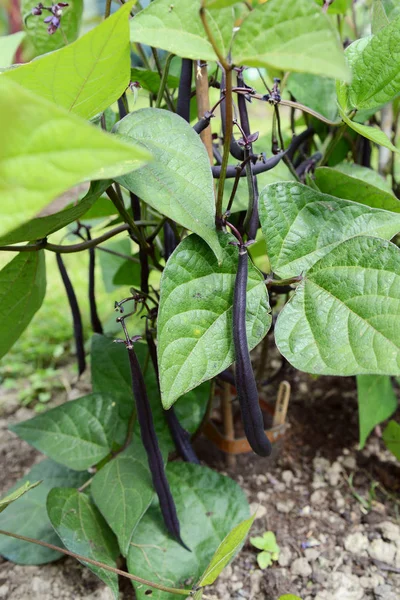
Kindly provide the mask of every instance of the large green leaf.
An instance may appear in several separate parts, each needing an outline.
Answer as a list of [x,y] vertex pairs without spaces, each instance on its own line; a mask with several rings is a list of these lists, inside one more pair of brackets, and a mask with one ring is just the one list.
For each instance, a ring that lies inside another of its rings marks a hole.
[[132,444],[124,451],[103,467],[95,476],[91,485],[92,496],[97,506],[109,525],[117,536],[121,552],[125,557],[128,553],[132,536],[137,525],[147,510],[154,496],[154,490],[151,475],[149,471],[147,456],[139,438],[135,437]]
[[52,409],[29,420],[10,427],[17,435],[54,460],[74,470],[84,470],[96,464],[110,452],[118,424],[118,408],[109,395],[91,394]]
[[[190,548],[190,553],[176,542],[167,532],[158,506],[151,506],[135,530],[128,556],[128,568],[130,572],[150,580],[156,576],[158,581],[170,586],[190,588],[200,577],[209,563],[215,550],[234,525],[248,517],[249,511],[245,495],[235,482],[205,467],[184,463],[171,463],[167,469],[167,475],[175,501],[181,528],[182,538]],[[178,600],[179,596],[153,590],[151,600]],[[146,586],[135,585],[138,600],[146,600],[148,596]]]
[[283,182],[267,186],[260,194],[260,219],[263,233],[267,243],[267,251],[274,272],[281,277],[290,277],[301,274],[341,242],[358,235],[370,235],[390,239],[400,230],[400,215],[370,207],[324,194],[298,183]]
[[[130,52],[128,19],[133,2],[128,2],[112,16],[73,43],[27,64],[3,73],[1,77],[10,78],[32,92],[84,118],[90,118],[102,111],[118,99],[128,86],[130,79]],[[36,122],[29,119],[30,124]]]
[[383,190],[368,182],[364,177],[364,173],[372,170],[361,167],[362,171],[358,173],[354,171],[354,177],[351,171],[344,173],[336,169],[338,168],[321,167],[316,169],[315,174],[315,181],[319,189],[324,193],[363,204],[373,208],[377,208],[395,212],[400,212],[400,201],[391,193]]
[[[45,460],[34,466],[28,474],[17,482],[9,492],[16,490],[28,481],[43,480],[41,484],[19,499],[18,502],[8,507],[6,511],[0,515],[0,529],[30,537],[59,546],[59,539],[48,518],[46,508],[46,498],[50,490],[56,486],[78,487],[84,484],[89,477],[89,473],[79,473],[71,470],[50,460]],[[4,536],[0,536],[0,554],[9,560],[19,564],[41,564],[56,560],[63,556],[59,552]]]
[[210,246],[218,258],[223,256],[218,240],[215,224],[215,204],[212,175],[208,155],[200,138],[185,120],[173,113],[158,109],[145,108],[131,113],[116,125],[115,130],[124,141],[131,141],[152,153],[155,161],[133,173],[118,178],[119,182],[143,200],[161,213],[201,236]]
[[384,132],[380,129],[375,127],[361,124],[356,122],[352,120],[339,108],[340,115],[344,122],[352,129],[364,137],[372,141],[377,144],[388,148],[393,152],[399,153],[400,150],[395,147]]
[[327,118],[333,120],[336,118],[338,110],[337,105],[336,86],[334,80],[326,77],[304,73],[292,73],[288,79],[287,86],[288,89],[297,101],[313,109],[323,115]]
[[[116,559],[119,554],[118,544],[114,535],[88,495],[75,489],[69,488],[53,488],[47,496],[47,510],[50,521],[67,549],[73,552],[116,568]],[[99,567],[81,561],[99,577],[112,590],[115,600],[119,599],[118,584],[118,576]]]
[[352,73],[352,80],[349,85],[347,97],[348,103],[347,108],[362,110],[360,109],[376,108],[390,101],[399,94],[400,86],[400,17],[399,17],[369,38],[367,44],[358,44],[355,51],[347,50],[347,54]]
[[46,292],[46,276],[44,251],[37,252],[22,252],[16,255],[0,272],[0,358],[5,355],[17,340],[30,322],[34,315],[41,306]]
[[40,485],[41,481],[36,482],[32,484],[27,480],[25,483],[12,492],[0,499],[0,513],[4,511],[8,506],[17,500],[25,494],[39,485]]
[[312,373],[346,376],[360,374],[400,375],[400,325],[398,317],[400,313],[400,250],[390,242],[372,237],[355,237],[340,244],[311,268],[291,299],[279,315],[275,331],[276,342],[280,351],[296,369]]
[[33,219],[0,237],[0,245],[9,245],[25,241],[42,239],[80,218],[88,211],[107,188],[111,184],[111,180],[100,180],[92,183],[90,188],[85,196],[79,202],[75,202],[63,210],[46,216],[33,218]]
[[359,375],[357,379],[358,401],[359,421],[360,449],[364,447],[367,438],[375,426],[388,418],[395,412],[398,403],[395,395],[390,377],[378,375]]
[[344,161],[343,162],[336,164],[334,168],[338,171],[366,182],[384,191],[386,191],[392,194],[392,188],[390,182],[382,177],[378,172],[371,168],[368,168],[355,163]]
[[[185,58],[209,60],[213,61],[217,59],[216,55],[205,33],[200,17],[201,0],[173,0],[154,0],[143,10],[137,14],[130,24],[131,32],[131,41],[151,45]],[[207,11],[206,16],[218,47],[224,56],[227,56],[229,48],[227,46],[222,23],[217,24],[219,11]]]
[[85,180],[106,179],[130,171],[142,165],[151,156],[145,150],[129,144],[86,123],[82,120],[49,102],[38,97],[0,74],[0,128],[2,132],[2,140],[0,152],[0,197],[2,208],[0,231],[1,235],[30,219],[53,199],[76,184]]
[[[95,335],[92,339],[92,358],[91,362],[93,390],[103,394],[117,394],[122,396],[126,399],[125,403],[118,405],[122,418],[128,418],[133,402],[131,375],[127,352],[123,344],[114,344],[112,340],[100,335]],[[135,351],[144,373],[145,383],[152,409],[153,417],[157,434],[161,440],[169,441],[169,448],[174,447],[166,427],[165,417],[162,407],[156,377],[151,361],[147,362],[148,354],[146,344],[135,344]],[[203,419],[208,401],[210,390],[210,384],[206,383],[189,392],[179,399],[175,406],[176,413],[182,426],[191,433],[195,432]]]
[[316,4],[308,0],[270,0],[259,5],[247,16],[234,39],[232,50],[232,60],[237,65],[260,66],[272,67],[277,69],[298,72],[305,72],[349,81],[349,73],[343,53],[341,49],[337,35],[329,19]]
[[387,447],[399,461],[400,459],[400,425],[395,421],[391,420],[385,429],[383,433],[383,439]]
[[25,33],[21,31],[5,36],[0,36],[0,67],[8,67],[12,64],[14,56],[19,46],[25,37]]
[[375,34],[384,27],[389,24],[389,20],[384,7],[382,0],[373,0],[372,11],[372,20],[371,25],[372,33]]
[[[49,25],[44,23],[44,19],[51,14],[45,10],[41,16],[30,16],[26,19],[24,24],[27,38],[34,49],[35,55],[39,55],[52,52],[66,45],[66,41],[70,44],[75,41],[78,36],[82,18],[83,8],[83,0],[68,0],[68,7],[64,8],[61,20],[61,27],[50,36],[47,30]],[[21,0],[21,13],[25,17],[31,12],[32,8],[38,5],[37,0]]]
[[[163,406],[167,409],[184,393],[216,375],[229,366],[234,360],[234,351],[232,333],[232,310],[234,283],[237,270],[238,252],[237,247],[230,245],[231,237],[220,233],[221,245],[225,251],[221,267],[203,241],[197,236],[191,235],[181,243],[170,258],[164,271],[161,282],[161,295],[158,322],[158,355]],[[266,334],[271,323],[267,293],[263,278],[258,270],[249,261],[249,272],[247,288],[247,332],[249,348],[253,348]]]
[[198,585],[203,586],[212,585],[225,567],[236,555],[241,549],[255,518],[255,513],[254,515],[243,521],[233,528],[220,544],[206,569],[200,579]]

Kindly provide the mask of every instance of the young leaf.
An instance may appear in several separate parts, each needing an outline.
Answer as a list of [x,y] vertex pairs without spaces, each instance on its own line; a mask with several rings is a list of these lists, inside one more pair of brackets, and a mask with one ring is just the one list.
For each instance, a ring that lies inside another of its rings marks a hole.
[[34,218],[6,234],[0,237],[0,245],[7,245],[14,244],[25,241],[42,239],[82,217],[94,204],[103,193],[111,184],[111,180],[92,181],[90,188],[84,197],[79,201],[74,203],[61,211],[46,216]]
[[154,490],[146,454],[141,443],[140,439],[136,438],[130,446],[123,453],[119,454],[96,474],[91,485],[92,496],[98,508],[117,537],[122,554],[126,556],[129,550],[131,539],[137,525],[147,510],[154,496]]
[[255,518],[255,514],[249,518],[243,521],[231,530],[221,543],[215,552],[209,564],[198,582],[198,586],[212,585],[223,570],[239,552],[253,524]]
[[286,595],[280,596],[278,600],[303,600],[297,596],[290,594]]
[[215,225],[215,205],[212,176],[207,153],[199,137],[185,120],[173,113],[158,109],[145,108],[131,113],[115,126],[116,133],[125,141],[131,141],[152,153],[155,161],[137,171],[118,178],[119,182],[151,206],[161,213],[201,236],[210,246],[219,260],[222,256]]
[[109,395],[91,394],[52,409],[29,420],[10,427],[17,435],[54,460],[74,470],[84,470],[96,464],[110,452],[118,424],[118,411],[115,403]]
[[25,37],[25,33],[21,31],[5,36],[0,37],[0,67],[9,67],[12,63],[16,52]]
[[296,276],[309,268],[341,242],[357,235],[367,235],[391,239],[400,229],[400,214],[371,208],[367,206],[321,193],[299,183],[283,182],[267,186],[260,194],[260,219],[263,233],[267,243],[268,254],[274,272],[282,278]]
[[[182,394],[217,375],[234,361],[234,353],[232,333],[232,313],[233,293],[238,261],[238,248],[229,244],[232,238],[224,234],[220,234],[219,239],[224,252],[223,264],[219,266],[214,256],[205,243],[198,236],[192,235],[181,242],[169,260],[163,274],[161,282],[161,295],[158,322],[158,355],[163,406],[168,409]],[[249,348],[253,348],[266,334],[271,323],[267,293],[263,278],[250,262],[247,289],[247,332]]]
[[[173,0],[154,0],[143,10],[137,14],[130,24],[131,34],[131,41],[142,43],[166,50],[184,58],[198,59],[200,55],[203,60],[216,61],[217,57],[206,35],[200,16],[201,0]],[[206,15],[216,41],[223,55],[227,57],[228,49],[225,45],[224,36],[214,20],[212,11],[207,11]]]
[[14,491],[8,494],[4,497],[0,499],[0,513],[4,511],[9,505],[17,500],[26,493],[33,489],[39,485],[40,485],[41,481],[36,482],[32,484],[27,480],[24,484],[19,487]]
[[[46,498],[50,490],[56,486],[78,487],[84,484],[89,477],[89,473],[79,473],[70,470],[49,460],[45,460],[34,466],[28,474],[17,482],[10,492],[16,491],[29,481],[42,480],[41,484],[19,499],[17,503],[10,505],[4,513],[0,515],[0,529],[38,539],[56,545],[60,545],[59,539],[48,518],[46,508]],[[0,554],[5,558],[18,564],[41,564],[56,560],[63,556],[59,552],[4,536],[0,536]]]
[[150,158],[149,153],[103,132],[53,104],[36,96],[9,79],[2,74],[0,78],[0,128],[2,132],[2,141],[0,155],[0,192],[2,203],[2,217],[0,225],[0,235],[15,228],[32,217],[53,199],[74,185],[85,180],[104,179],[122,174],[137,168]]
[[383,433],[383,439],[389,451],[400,461],[400,426],[396,421],[391,420],[385,429]]
[[290,0],[270,0],[265,3],[257,5],[245,19],[234,39],[232,49],[232,60],[237,65],[272,67],[279,70],[311,73],[349,81],[349,72],[337,35],[329,19],[316,4],[307,0],[298,0],[294,3]]
[[275,338],[279,350],[295,368],[311,373],[344,376],[363,374],[400,375],[400,326],[398,317],[400,309],[400,250],[389,242],[371,237],[355,237],[342,242],[311,268],[291,299],[280,313],[275,330]]
[[22,252],[16,255],[0,272],[0,358],[5,355],[17,340],[30,322],[34,315],[41,306],[46,292],[46,276],[44,251],[36,252]]
[[398,94],[400,85],[400,16],[383,28],[375,35],[371,36],[366,44],[357,44],[356,51],[346,50],[353,77],[348,87],[348,98],[349,108],[358,110],[378,107],[390,101]]
[[385,147],[389,149],[393,152],[399,153],[400,150],[395,147],[384,132],[380,129],[370,126],[361,124],[349,119],[347,115],[339,108],[340,116],[346,124],[356,132],[377,144]]
[[263,551],[257,555],[257,562],[260,568],[264,569],[273,564],[273,559],[271,553],[268,551]]
[[357,379],[359,423],[360,449],[364,447],[367,438],[376,425],[387,419],[395,412],[398,403],[395,395],[390,377],[386,376],[372,375],[359,375]]
[[280,549],[277,543],[275,534],[271,531],[266,531],[263,536],[255,537],[250,538],[250,542],[255,548],[267,551],[272,554],[279,554]]
[[[35,94],[86,119],[90,118],[102,111],[118,99],[128,86],[130,78],[129,14],[134,1],[128,2],[113,15],[83,36],[79,40],[29,63],[3,73],[1,77],[10,78]],[[37,123],[33,120],[28,123]]]
[[387,211],[400,212],[400,201],[391,193],[377,187],[366,180],[366,172],[370,171],[379,177],[377,173],[369,169],[357,166],[361,169],[358,173],[356,169],[353,173],[350,170],[346,173],[340,171],[336,168],[322,167],[316,169],[315,174],[315,181],[321,192],[340,198],[349,200],[375,208],[383,209]]
[[[71,488],[53,488],[49,493],[47,499],[47,510],[49,518],[57,533],[68,550],[116,568],[116,559],[119,554],[118,544],[113,534],[87,494]],[[115,599],[119,598],[117,575],[101,568],[81,561],[101,579],[111,590]]]
[[44,23],[44,18],[51,14],[44,10],[41,16],[30,16],[32,8],[38,5],[38,0],[21,0],[21,14],[27,17],[24,23],[25,31],[30,44],[34,49],[36,56],[54,51],[65,46],[67,43],[71,44],[78,36],[82,18],[83,8],[83,0],[68,0],[68,6],[63,9],[63,13],[61,19],[61,26],[50,36],[47,30],[49,25]]
[[[118,404],[121,418],[128,419],[131,413],[133,402],[131,376],[127,352],[124,346],[115,343],[110,339],[100,335],[95,335],[92,339],[92,380],[93,390],[102,394],[122,395],[124,402]],[[193,434],[198,428],[204,416],[210,392],[210,383],[205,383],[186,394],[178,400],[175,406],[176,413],[183,428]],[[168,432],[161,404],[157,381],[152,364],[147,362],[147,349],[146,344],[135,344],[135,351],[144,372],[146,386],[152,407],[152,411],[157,435],[168,442],[172,450],[173,444]],[[146,363],[148,368],[143,369]]]
[[[193,583],[198,580],[211,560],[215,549],[229,532],[232,526],[248,517],[248,504],[243,492],[235,482],[205,467],[186,463],[172,463],[167,466],[168,479],[175,501],[180,523],[182,537],[189,545],[191,552],[187,551],[169,536],[162,521],[160,510],[157,505],[151,506],[135,530],[127,560],[129,571],[150,580],[156,571],[160,580],[176,587],[182,587],[183,582],[189,579]],[[153,589],[152,600],[176,600],[177,596]],[[146,587],[134,584],[138,600],[147,600]]]

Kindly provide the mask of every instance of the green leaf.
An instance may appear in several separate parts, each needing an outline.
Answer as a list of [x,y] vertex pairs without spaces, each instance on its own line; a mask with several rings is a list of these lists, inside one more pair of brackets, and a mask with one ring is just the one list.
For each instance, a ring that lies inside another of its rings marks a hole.
[[400,426],[396,421],[391,420],[385,429],[383,433],[383,439],[389,451],[400,461]]
[[28,325],[36,312],[41,307],[46,291],[46,276],[44,251],[36,252],[22,252],[16,255],[0,272],[0,358],[5,355],[17,340]]
[[287,88],[297,101],[313,109],[331,120],[335,120],[338,112],[336,90],[336,85],[334,80],[326,77],[304,73],[293,73],[288,77]]
[[[66,45],[65,37],[70,45],[78,37],[83,11],[83,0],[69,0],[69,6],[64,8],[61,21],[62,31],[60,27],[54,34],[50,35],[47,30],[49,26],[44,23],[44,18],[50,14],[44,10],[42,16],[28,16],[24,24],[27,38],[35,51],[35,56],[52,52]],[[21,13],[24,17],[31,13],[32,8],[38,5],[37,0],[21,0]]]
[[116,252],[120,254],[127,255],[131,255],[131,243],[128,237],[125,237],[105,244],[102,246],[112,251],[110,252],[101,251],[98,253],[104,287],[107,293],[114,292],[120,285],[114,283],[114,278],[121,266],[125,264],[125,258],[111,253]]
[[[328,14],[345,14],[350,7],[351,5],[352,0],[333,0],[329,6],[328,9]],[[325,0],[316,0],[317,4],[321,6],[325,5]]]
[[249,518],[243,521],[231,530],[221,543],[215,552],[209,564],[198,582],[198,586],[212,585],[223,570],[239,552],[253,524],[255,518],[255,514]]
[[[198,59],[200,55],[203,60],[216,61],[217,57],[206,35],[200,17],[201,0],[173,0],[154,0],[143,10],[136,15],[130,22],[131,34],[131,41],[142,43],[168,51],[184,58]],[[214,17],[218,13],[207,11],[206,16],[217,44],[223,55],[227,56],[229,49],[226,45],[225,37],[216,23]]]
[[0,37],[0,67],[9,67],[13,62],[14,57],[17,50],[20,45],[25,37],[25,33],[22,31],[21,31],[5,36]]
[[76,184],[85,180],[106,179],[136,169],[151,157],[148,153],[92,126],[61,108],[36,96],[0,74],[0,128],[2,132],[2,145],[0,155],[0,195],[2,206],[2,217],[0,227],[0,235],[15,228],[31,218],[52,200]]
[[303,600],[299,597],[291,594],[286,595],[280,596],[278,600]]
[[[0,515],[0,529],[41,540],[59,546],[59,539],[48,518],[46,508],[46,498],[50,490],[56,486],[74,486],[78,487],[84,484],[89,477],[89,473],[79,473],[70,470],[49,460],[45,460],[34,466],[27,475],[18,481],[9,493],[17,490],[28,481],[42,480],[41,485],[32,490],[27,494],[21,497],[18,502],[8,507],[7,511]],[[59,559],[63,554],[53,550],[4,536],[0,536],[0,554],[9,560],[18,564],[42,564]]]
[[161,213],[201,236],[211,247],[219,260],[222,256],[215,225],[215,204],[212,175],[206,150],[199,137],[187,122],[176,114],[159,109],[146,108],[131,113],[116,125],[115,130],[124,141],[131,141],[152,153],[155,161],[133,173],[118,178],[118,181],[136,195]]
[[315,174],[315,181],[319,189],[323,192],[330,195],[360,203],[373,208],[383,209],[387,211],[400,212],[400,201],[391,193],[385,190],[381,189],[370,183],[364,177],[364,173],[369,171],[376,172],[361,166],[362,171],[354,171],[354,177],[351,171],[347,173],[342,172],[335,168],[321,167],[316,169]]
[[42,239],[82,217],[94,204],[111,183],[111,179],[92,182],[90,188],[86,194],[79,202],[75,202],[63,210],[46,216],[33,218],[32,220],[22,224],[22,225],[0,237],[0,245],[9,245],[25,241]]
[[393,195],[390,182],[382,177],[378,172],[371,168],[368,168],[357,164],[344,161],[335,165],[335,170],[364,181],[376,187]]
[[31,490],[40,485],[41,481],[36,482],[32,484],[27,480],[25,483],[13,492],[0,499],[0,513],[4,511],[9,505],[17,500],[26,493]]
[[257,562],[260,568],[263,569],[267,568],[267,567],[272,565],[273,561],[271,553],[267,551],[263,551],[257,555]]
[[277,543],[275,534],[271,531],[266,531],[262,537],[254,537],[250,538],[250,542],[255,548],[267,551],[272,554],[279,554],[280,549]]
[[128,553],[132,536],[137,525],[147,510],[154,496],[154,490],[148,465],[147,456],[141,443],[140,439],[136,438],[130,446],[123,453],[119,454],[96,474],[91,485],[91,490],[94,501],[109,525],[117,536],[121,552],[125,557]]
[[208,8],[219,9],[229,7],[241,1],[239,0],[205,0],[205,7]]
[[360,374],[400,375],[400,327],[398,317],[400,309],[400,250],[389,242],[371,237],[355,237],[340,244],[311,268],[291,299],[279,315],[275,331],[275,338],[279,350],[295,368],[309,373],[346,376]]
[[[113,15],[83,36],[79,40],[29,63],[3,73],[1,77],[10,78],[32,92],[84,118],[89,118],[104,110],[119,98],[128,86],[130,79],[130,51],[128,18],[134,1],[128,2]],[[29,124],[37,122],[29,120]]]
[[395,395],[390,377],[386,376],[372,375],[359,375],[357,379],[358,401],[359,421],[360,449],[364,447],[367,438],[376,425],[390,417],[395,411],[397,407],[397,399]]
[[343,241],[358,235],[367,235],[391,239],[400,229],[400,215],[370,207],[324,194],[298,183],[283,182],[267,186],[260,194],[260,219],[263,233],[267,243],[268,254],[274,272],[282,278],[296,276],[308,269],[316,262]]
[[116,404],[110,396],[95,394],[90,395],[71,401],[28,420],[10,427],[17,435],[54,460],[74,470],[84,470],[96,464],[110,452],[113,443],[118,422],[118,410]]
[[375,34],[387,25],[389,24],[389,20],[385,11],[385,9],[381,0],[373,0],[372,11],[372,33]]
[[370,126],[361,124],[354,121],[348,118],[340,108],[339,109],[340,115],[344,122],[356,132],[377,144],[385,147],[389,149],[393,152],[400,152],[391,142],[385,133],[380,129]]
[[[159,90],[161,78],[158,72],[144,69],[139,67],[135,67],[131,69],[131,81],[137,81],[141,86],[143,88],[153,93],[153,94],[157,94]],[[172,75],[168,75],[166,87],[171,88],[179,88],[179,78]]]
[[[50,521],[67,549],[73,552],[116,568],[116,559],[119,554],[119,548],[115,537],[98,511],[88,495],[75,489],[67,488],[53,488],[47,496],[47,510]],[[111,589],[115,599],[119,598],[117,575],[101,568],[81,561],[85,565],[99,577]]]
[[[158,505],[152,505],[140,522],[133,537],[127,561],[129,572],[153,581],[156,572],[159,581],[171,586],[188,588],[198,580],[211,560],[215,549],[234,526],[248,516],[249,512],[246,496],[235,482],[205,467],[186,463],[172,463],[167,466],[167,476],[175,502],[180,523],[182,540],[191,548],[190,553],[177,543],[166,531]],[[153,590],[151,600],[177,600],[180,596]],[[147,600],[146,587],[134,584],[138,600]]]
[[[110,339],[100,335],[94,335],[92,339],[92,353],[91,357],[93,390],[103,394],[116,394],[126,399],[126,403],[117,404],[122,418],[126,420],[130,416],[133,403],[131,376],[127,351],[123,345],[116,344]],[[153,417],[157,434],[160,439],[168,441],[170,449],[174,447],[166,426],[165,416],[162,407],[155,373],[151,362],[147,363],[147,345],[135,343],[135,351],[143,371],[147,390],[152,409]],[[205,413],[210,391],[210,384],[206,383],[189,392],[179,399],[175,406],[176,413],[183,428],[192,433],[196,431],[201,423]],[[146,363],[148,368],[143,369]],[[137,433],[140,430],[136,426]]]
[[[222,266],[218,265],[217,261],[206,245],[199,237],[192,235],[183,240],[170,258],[164,271],[161,282],[161,294],[158,321],[158,356],[163,407],[169,408],[182,394],[217,375],[234,361],[234,353],[232,333],[232,310],[234,283],[237,270],[238,252],[237,248],[229,244],[232,238],[226,234],[219,234],[220,242],[224,252]],[[249,271],[247,289],[247,332],[249,348],[253,348],[266,334],[271,323],[267,293],[263,278],[249,260]]]
[[125,260],[119,267],[114,276],[112,280],[113,285],[116,286],[126,285],[129,286],[140,287],[141,269],[140,264],[133,262],[129,260]]
[[349,108],[354,108],[358,110],[378,107],[390,101],[398,95],[400,87],[400,16],[369,38],[366,44],[358,44],[354,51],[346,50],[353,77],[348,87],[348,98]]
[[311,73],[349,81],[349,73],[343,53],[341,49],[337,35],[328,17],[322,13],[321,9],[308,0],[298,0],[294,3],[290,0],[271,0],[254,8],[243,22],[234,40],[232,48],[232,60],[236,65],[259,66],[272,67],[276,69]]

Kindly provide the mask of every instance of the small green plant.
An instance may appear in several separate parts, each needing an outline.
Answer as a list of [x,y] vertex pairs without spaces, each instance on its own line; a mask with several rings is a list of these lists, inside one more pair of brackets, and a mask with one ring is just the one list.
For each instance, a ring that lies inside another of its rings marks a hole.
[[[280,553],[280,549],[276,541],[276,538],[274,533],[270,531],[266,531],[262,537],[254,537],[250,538],[251,544],[256,548],[263,551],[257,555],[257,562],[260,568],[264,569],[272,565],[273,561],[277,561]],[[283,597],[284,600],[288,600],[288,597]]]
[[286,595],[280,596],[278,600],[302,600],[301,598],[295,595],[290,594]]

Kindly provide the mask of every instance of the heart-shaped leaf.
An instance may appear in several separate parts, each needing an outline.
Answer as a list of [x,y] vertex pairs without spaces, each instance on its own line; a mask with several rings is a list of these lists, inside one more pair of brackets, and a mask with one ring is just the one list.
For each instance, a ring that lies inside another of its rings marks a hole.
[[279,315],[275,331],[275,338],[279,350],[295,368],[309,373],[344,376],[365,374],[400,375],[400,325],[398,317],[400,313],[400,250],[389,242],[371,237],[355,237],[340,244],[311,268],[291,299]]
[[358,235],[370,235],[390,239],[400,230],[400,215],[326,195],[298,183],[284,182],[267,186],[260,194],[260,217],[262,228],[267,244],[267,251],[274,272],[284,278],[298,275],[309,268],[342,241]]
[[185,120],[173,113],[158,109],[145,108],[131,113],[116,125],[115,130],[125,141],[131,141],[148,151],[154,156],[154,161],[140,170],[118,178],[119,182],[159,212],[201,236],[210,246],[218,258],[222,256],[215,225],[215,204],[212,175],[208,155],[200,138]]
[[[224,252],[221,267],[210,250],[198,236],[192,235],[181,242],[169,260],[163,274],[161,282],[161,294],[158,321],[158,355],[163,406],[167,409],[184,393],[216,375],[229,366],[234,360],[234,352],[232,332],[232,312],[233,294],[238,261],[238,248],[230,245],[231,237],[220,233],[220,242]],[[249,269],[247,289],[247,332],[249,348],[253,348],[266,335],[271,323],[267,293],[263,278],[258,270],[249,261]]]

